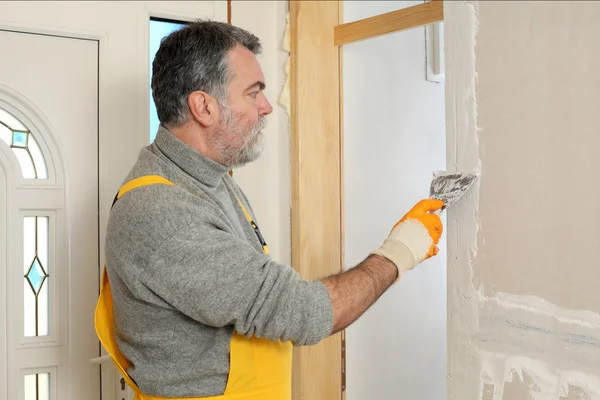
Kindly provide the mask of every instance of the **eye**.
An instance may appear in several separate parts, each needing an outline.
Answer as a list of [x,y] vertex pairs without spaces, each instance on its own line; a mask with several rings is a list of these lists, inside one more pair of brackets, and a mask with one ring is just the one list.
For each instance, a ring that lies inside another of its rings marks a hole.
[[260,90],[256,90],[256,91],[250,93],[250,95],[252,98],[256,98],[260,92]]

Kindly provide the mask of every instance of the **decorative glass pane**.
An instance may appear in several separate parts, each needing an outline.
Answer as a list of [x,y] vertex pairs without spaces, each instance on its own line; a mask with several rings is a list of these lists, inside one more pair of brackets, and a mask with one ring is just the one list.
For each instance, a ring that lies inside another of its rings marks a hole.
[[39,146],[33,135],[15,116],[0,108],[0,140],[6,143],[13,151],[21,167],[22,172],[24,179],[48,179],[46,162]]
[[38,257],[35,258],[26,277],[30,284],[32,289],[37,296],[41,288],[43,283],[47,276],[39,261]]
[[24,268],[23,273],[27,274],[31,265],[32,260],[36,257],[36,217],[24,217],[23,222],[23,227],[24,239],[23,243],[24,257]]
[[27,149],[29,132],[13,130],[12,134],[12,140],[11,147],[15,147],[20,148]]
[[38,319],[38,332],[37,336],[48,336],[50,333],[50,326],[49,319],[50,315],[49,302],[49,282],[47,277],[46,280],[42,286],[40,291],[37,297]]
[[29,152],[25,149],[13,147],[12,149],[14,154],[16,156],[21,167],[23,177],[26,179],[36,179],[36,173],[35,168],[30,156]]
[[37,297],[33,292],[28,281],[24,279],[24,284],[23,288],[24,294],[24,337],[36,337],[36,311]]
[[36,217],[37,223],[37,255],[43,267],[47,273],[49,273],[48,264],[48,256],[49,236],[48,238],[49,230],[49,217]]
[[0,108],[0,121],[2,121],[6,124],[13,129],[24,131],[27,131],[27,128],[15,117],[4,109]]
[[[151,19],[149,23],[149,52],[150,86],[151,88],[152,74],[152,63],[157,52],[160,46],[160,41],[171,33],[187,25],[185,22],[172,21],[160,19]],[[159,126],[159,122],[154,101],[150,89],[150,138],[150,142],[154,141]]]
[[34,136],[31,133],[29,136],[28,148],[33,161],[33,165],[35,165],[36,170],[38,179],[48,179],[48,174],[45,160],[38,143]]
[[6,126],[2,124],[0,124],[0,140],[4,142],[10,146],[10,144],[12,140],[12,131]]
[[23,230],[24,267],[26,270],[24,276],[24,333],[26,337],[45,336],[49,334],[49,293],[48,289],[50,273],[48,261],[49,231],[49,217],[24,217]]
[[39,374],[35,374],[25,375],[24,380],[24,400],[50,400],[50,373],[41,373]]

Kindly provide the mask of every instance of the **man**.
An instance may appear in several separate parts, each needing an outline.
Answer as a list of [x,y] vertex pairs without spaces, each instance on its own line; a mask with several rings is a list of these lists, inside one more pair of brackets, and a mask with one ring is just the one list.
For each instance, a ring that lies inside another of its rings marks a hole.
[[341,330],[358,318],[400,275],[434,254],[443,228],[438,216],[429,212],[442,208],[442,201],[423,200],[395,225],[383,245],[352,270],[312,282],[301,280],[293,268],[271,260],[248,201],[227,171],[257,159],[262,151],[267,116],[273,109],[264,95],[265,79],[256,57],[261,48],[259,40],[249,32],[218,22],[196,22],[164,39],[153,63],[152,91],[161,124],[155,142],[142,150],[135,166],[128,175],[110,213],[106,242],[107,269],[96,321],[100,337],[122,369],[139,399],[174,398],[202,398],[238,400],[282,400],[291,398],[291,345],[312,345]]

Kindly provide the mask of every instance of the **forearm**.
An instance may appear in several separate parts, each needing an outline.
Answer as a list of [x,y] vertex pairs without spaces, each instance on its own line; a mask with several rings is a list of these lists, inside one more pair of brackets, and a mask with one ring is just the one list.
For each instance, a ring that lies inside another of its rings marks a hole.
[[333,330],[332,334],[344,329],[352,323],[359,317],[394,283],[398,276],[398,268],[386,258],[376,255],[371,255],[357,266],[349,270],[322,280],[329,292],[333,311]]

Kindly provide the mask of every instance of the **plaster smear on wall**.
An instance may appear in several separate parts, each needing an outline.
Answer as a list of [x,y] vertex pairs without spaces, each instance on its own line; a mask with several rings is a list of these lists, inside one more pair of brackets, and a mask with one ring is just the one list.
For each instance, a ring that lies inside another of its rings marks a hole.
[[[447,218],[448,278],[448,298],[447,302],[448,314],[448,378],[447,383],[448,399],[474,399],[480,391],[481,362],[477,353],[476,343],[472,342],[478,333],[478,304],[480,297],[473,285],[472,261],[477,255],[477,235],[479,230],[478,213],[480,180],[486,177],[482,175],[460,202],[448,210]],[[475,86],[475,36],[477,29],[477,5],[472,2],[444,2],[445,28],[447,146],[447,170],[474,173],[482,173],[478,150],[477,108]]]
[[529,390],[520,392],[527,395],[527,399],[538,400],[561,399],[568,398],[575,388],[583,389],[578,393],[585,394],[585,399],[595,399],[600,398],[600,378],[596,375],[574,370],[569,370],[561,367],[560,369],[546,362],[528,357],[480,351],[483,367],[482,378],[484,382],[484,387],[492,388],[481,398],[485,400],[515,400],[504,386],[508,387],[507,383],[520,382]]
[[480,181],[486,178],[480,160],[479,133],[477,111],[475,56],[475,44],[478,31],[478,2],[445,2],[445,23],[447,70],[447,98],[448,170],[481,173],[481,177],[463,200],[448,211],[448,399],[517,400],[529,400],[600,399],[600,315],[589,311],[563,309],[539,297],[501,293],[486,297],[482,289],[474,286],[474,262],[477,258],[480,223],[478,212]]
[[[291,63],[290,56],[288,56],[285,62],[284,66],[286,79],[284,84],[280,95],[278,100],[279,104],[284,107],[289,118],[291,116],[290,107],[291,107],[290,92],[290,73]],[[290,47],[290,32],[289,11],[286,16],[286,26],[282,43],[282,49],[289,54],[291,50]]]
[[600,369],[600,315],[588,311],[566,310],[535,296],[525,296],[502,293],[497,293],[492,297],[479,299],[479,330],[475,339],[481,363],[481,383],[480,392],[483,393],[486,386],[493,388],[493,395],[485,400],[513,400],[513,397],[504,397],[503,389],[506,382],[514,382],[516,377],[529,388],[528,393],[531,399],[536,400],[561,399],[568,396],[571,388],[579,388],[587,394],[589,398],[600,398],[600,377],[597,373]]

